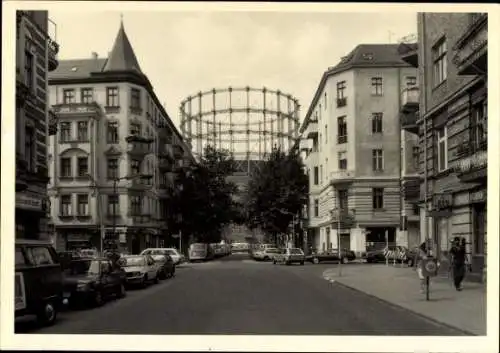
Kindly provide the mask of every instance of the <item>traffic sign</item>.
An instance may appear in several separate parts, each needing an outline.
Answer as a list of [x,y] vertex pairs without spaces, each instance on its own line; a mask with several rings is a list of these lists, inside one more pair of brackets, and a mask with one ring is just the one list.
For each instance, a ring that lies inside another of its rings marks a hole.
[[423,268],[422,266],[424,276],[429,277],[433,277],[437,275],[438,267],[436,259],[432,258],[428,258],[424,260],[423,261]]

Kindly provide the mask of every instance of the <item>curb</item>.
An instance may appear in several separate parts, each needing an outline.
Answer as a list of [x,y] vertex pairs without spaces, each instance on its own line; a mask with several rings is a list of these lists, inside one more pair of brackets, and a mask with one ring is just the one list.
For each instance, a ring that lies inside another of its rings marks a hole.
[[468,336],[482,336],[471,332],[454,326],[449,324],[427,316],[418,312],[412,310],[399,305],[377,296],[363,291],[359,289],[353,287],[340,282],[332,278],[325,278],[328,282],[337,284],[345,288],[361,293],[377,300],[385,304],[398,309],[408,312],[426,320],[433,322],[435,324],[446,327],[453,330],[460,332]]

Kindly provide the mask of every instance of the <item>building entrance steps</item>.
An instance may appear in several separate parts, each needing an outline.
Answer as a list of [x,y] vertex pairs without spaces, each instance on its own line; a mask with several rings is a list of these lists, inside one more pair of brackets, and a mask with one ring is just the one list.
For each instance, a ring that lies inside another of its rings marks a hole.
[[417,273],[412,268],[381,264],[368,264],[356,266],[343,265],[340,277],[338,269],[335,265],[323,272],[323,279],[360,291],[389,303],[411,311],[435,321],[464,331],[476,335],[486,335],[486,285],[467,281],[463,281],[463,290],[458,293],[453,286],[451,278],[443,276],[432,278],[430,288],[430,300],[426,301],[425,294],[420,294],[420,285]]

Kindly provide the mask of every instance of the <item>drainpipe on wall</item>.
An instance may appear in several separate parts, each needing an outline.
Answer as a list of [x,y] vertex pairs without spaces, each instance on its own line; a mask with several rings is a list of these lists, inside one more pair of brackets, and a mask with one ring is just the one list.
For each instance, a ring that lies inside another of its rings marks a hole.
[[[401,118],[400,114],[401,110],[401,68],[398,68],[398,101],[397,124],[396,124],[398,131],[399,159],[399,178],[398,182],[399,186],[399,224],[399,231],[402,232],[404,231],[402,226],[404,222],[402,222],[404,201],[403,198],[404,193],[402,191],[403,164],[403,153],[406,151],[403,147],[403,133],[401,123]],[[409,244],[408,233],[406,237],[407,245]]]

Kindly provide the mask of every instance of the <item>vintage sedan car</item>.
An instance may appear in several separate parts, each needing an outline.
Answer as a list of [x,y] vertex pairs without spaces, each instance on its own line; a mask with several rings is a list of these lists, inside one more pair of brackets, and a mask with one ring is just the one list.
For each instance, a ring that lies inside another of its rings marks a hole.
[[307,256],[306,260],[315,264],[318,264],[322,262],[337,262],[341,261],[343,263],[347,263],[356,259],[356,255],[353,251],[346,249],[342,249],[340,253],[342,255],[339,257],[338,249],[334,249],[326,251],[315,253],[311,255]]
[[126,255],[121,257],[120,262],[122,266],[126,273],[126,281],[127,285],[140,285],[141,287],[145,287],[151,282],[155,283],[159,283],[159,266],[151,256],[152,255]]
[[390,246],[380,249],[378,249],[366,252],[364,258],[368,263],[387,262],[385,261],[391,262],[404,263],[409,265],[410,267],[413,266],[415,255],[417,252],[415,248],[409,249],[403,246]]
[[266,248],[255,251],[253,254],[253,258],[258,261],[270,261],[274,259],[275,255],[280,253],[280,250],[277,248]]
[[140,255],[167,255],[171,257],[174,262],[175,265],[178,265],[184,262],[185,262],[185,256],[180,253],[177,249],[173,248],[149,248],[142,251]]
[[171,278],[175,276],[175,264],[171,256],[169,255],[151,255],[152,257],[158,265],[158,269],[159,277],[160,279],[164,279]]
[[124,297],[126,294],[124,279],[122,275],[122,271],[112,264],[110,260],[105,258],[96,258],[92,259],[83,259],[75,260],[70,263],[69,268],[65,270],[63,282],[64,298],[68,300],[70,305],[92,304],[96,306],[102,305],[109,297],[114,296],[120,298]]
[[287,249],[282,249],[279,253],[274,256],[273,260],[273,264],[281,264],[290,265],[294,263],[299,263],[300,265],[304,265],[305,261],[305,256],[303,251],[299,248],[285,248]]
[[53,325],[56,321],[58,312],[61,310],[63,302],[63,281],[62,268],[59,262],[59,258],[51,243],[46,241],[26,239],[16,239],[15,244],[15,269],[14,280],[15,294],[14,299],[15,303],[15,318],[30,315],[36,315],[38,322],[43,325]]

